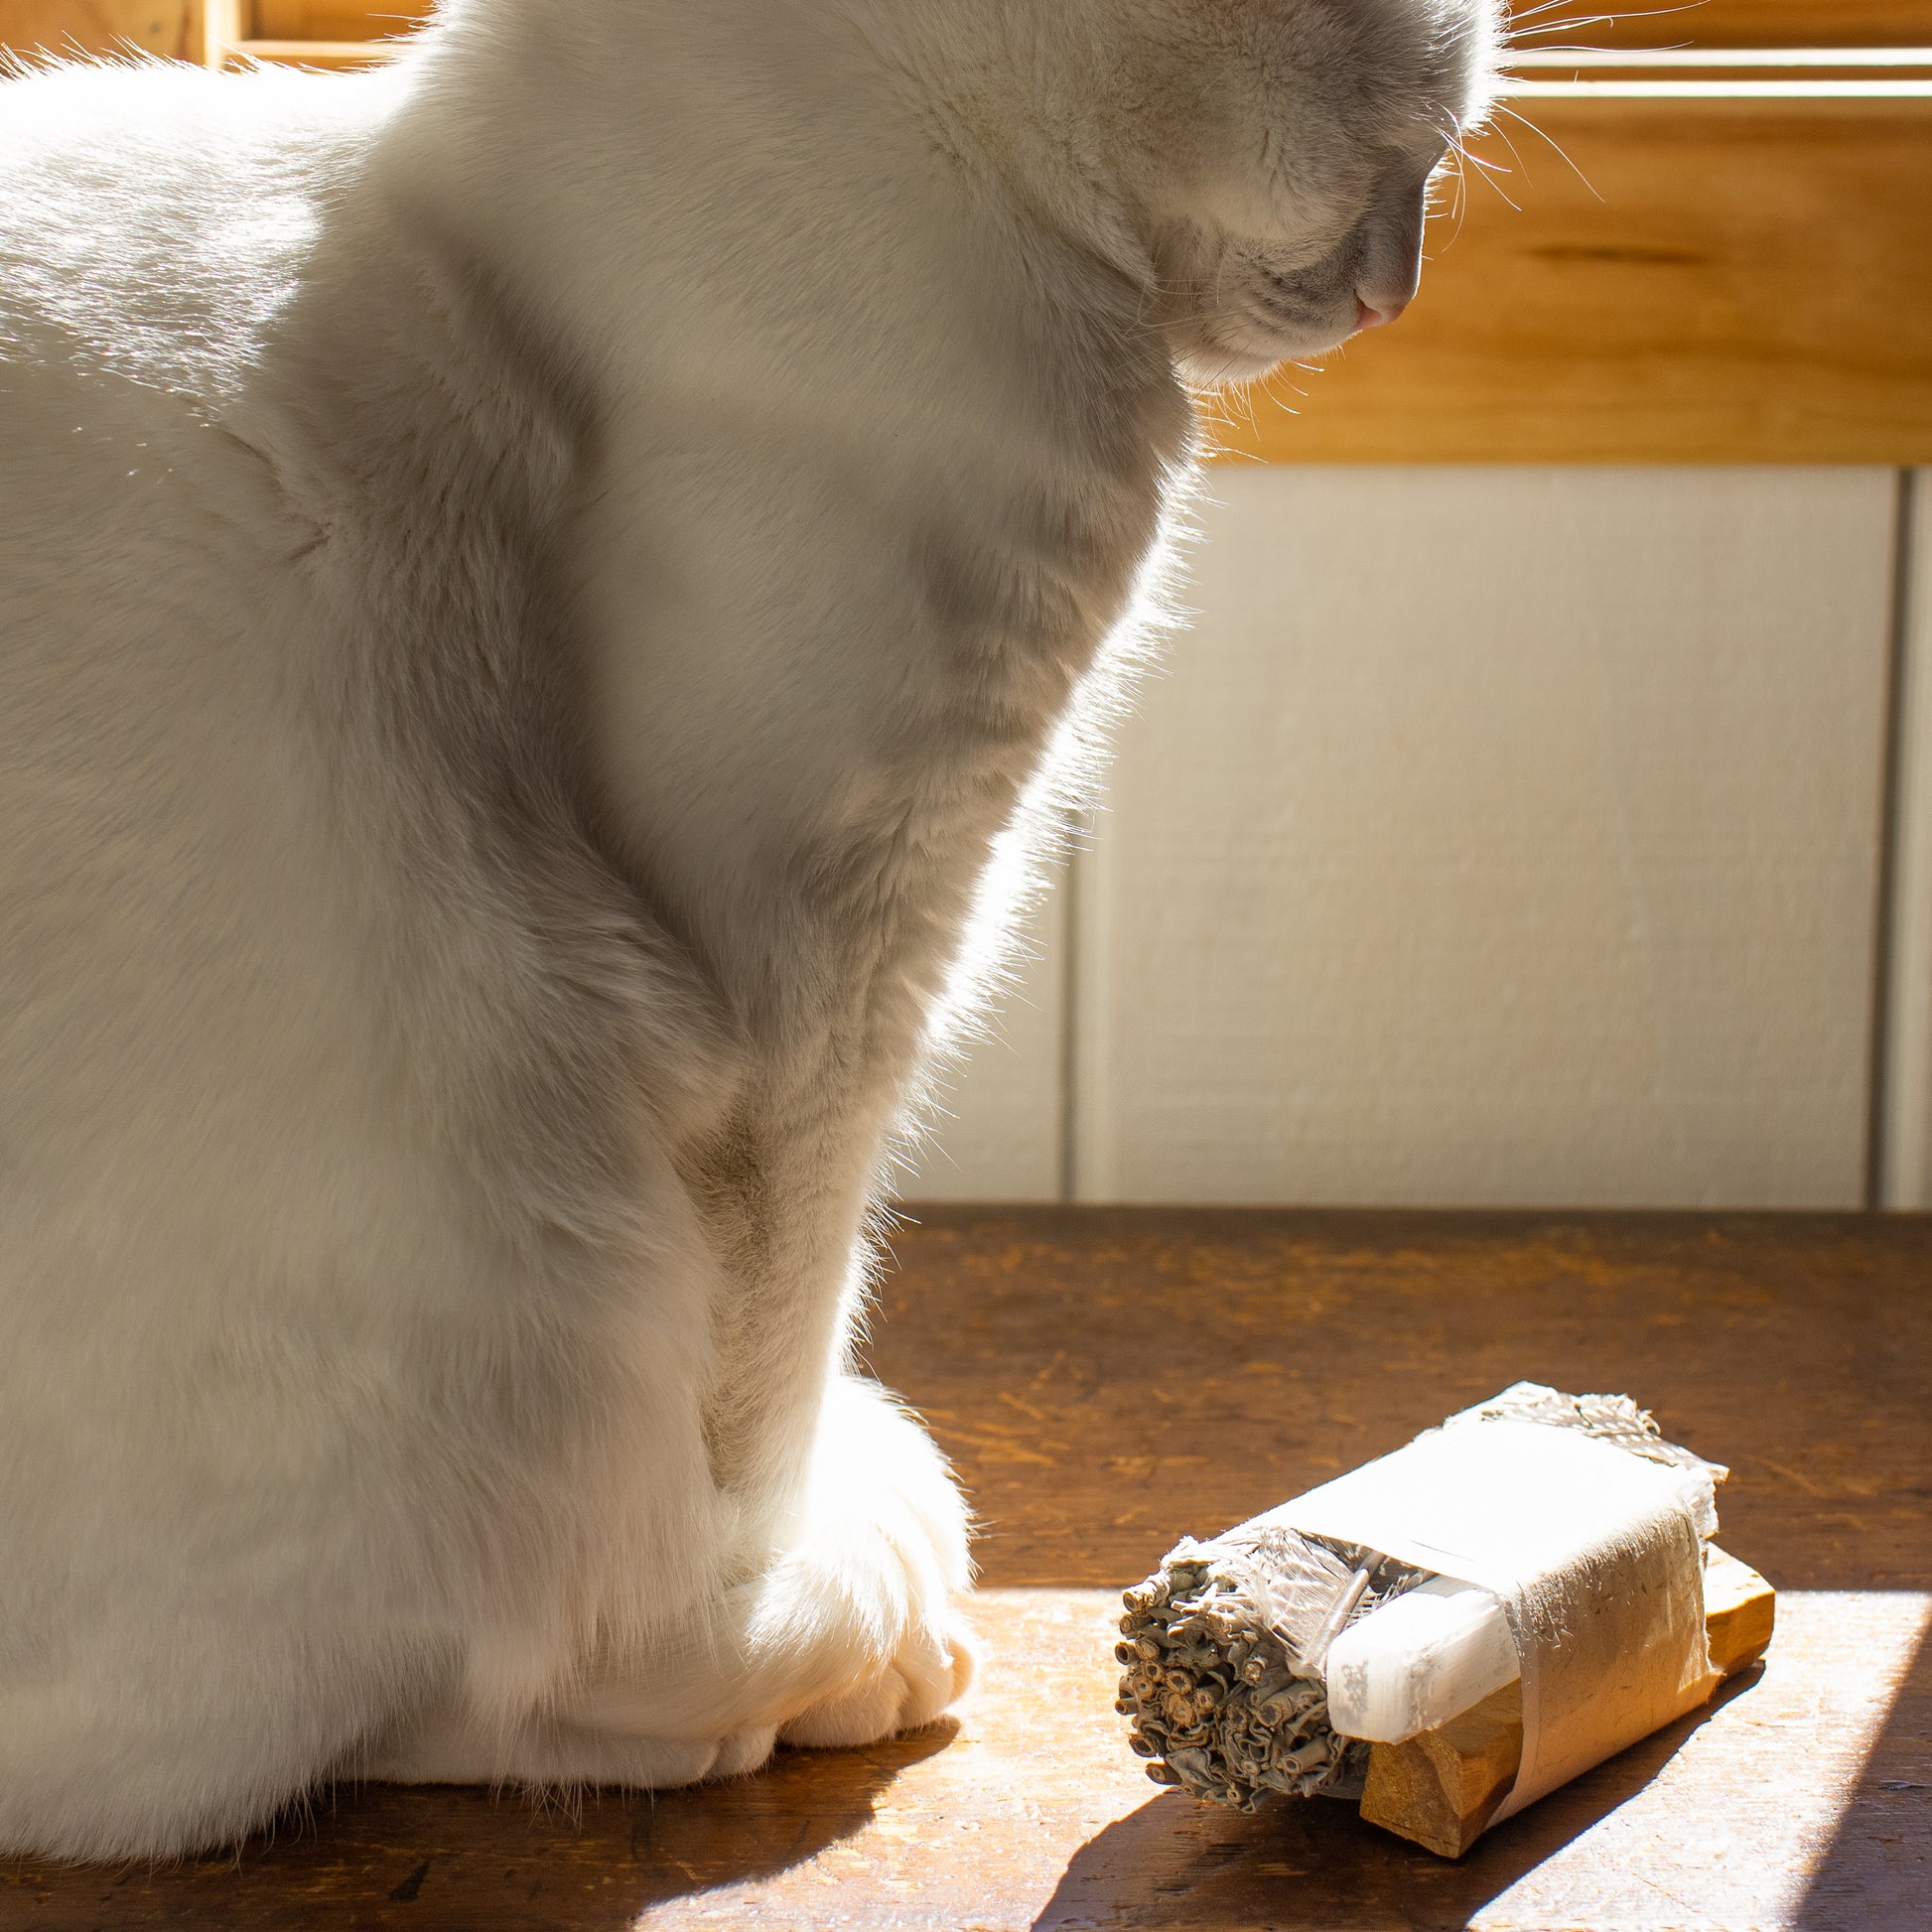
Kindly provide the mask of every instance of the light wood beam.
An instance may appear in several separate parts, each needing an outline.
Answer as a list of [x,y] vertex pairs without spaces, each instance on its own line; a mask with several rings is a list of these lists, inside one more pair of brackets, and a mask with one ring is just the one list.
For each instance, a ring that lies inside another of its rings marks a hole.
[[[1932,44],[1932,0],[1709,0],[1687,5],[1681,0],[1613,0],[1612,5],[1587,0],[1549,6],[1545,0],[1519,0],[1514,9],[1520,45],[1565,45],[1653,48],[1693,45],[1703,47],[1810,47]],[[1579,23],[1573,30],[1562,29],[1568,19]]]
[[1398,328],[1359,339],[1314,374],[1290,373],[1219,408],[1218,446],[1232,460],[1284,462],[1731,463],[1932,463],[1932,253],[1922,185],[1932,144],[1932,81],[1901,69],[1888,80],[1838,81],[1814,95],[1764,93],[1776,80],[1674,78],[1664,98],[1630,98],[1612,81],[1519,89],[1510,102],[1538,131],[1510,119],[1478,150],[1506,175],[1468,168],[1461,208],[1432,220],[1421,299]]

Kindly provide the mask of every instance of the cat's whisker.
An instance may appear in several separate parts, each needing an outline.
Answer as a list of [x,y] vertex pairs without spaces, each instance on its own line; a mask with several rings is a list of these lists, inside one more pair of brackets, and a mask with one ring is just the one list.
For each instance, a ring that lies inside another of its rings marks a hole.
[[1548,31],[1573,25],[1617,25],[1625,22],[1683,14],[1703,13],[1710,0],[1672,0],[1672,4],[1567,14],[1559,12],[1571,0],[1541,0],[1541,4],[1514,11],[1506,37],[1513,40],[1525,30],[1525,23],[1530,24],[1528,31]]
[[[1709,0],[1684,0],[1684,4],[1623,10],[1611,13],[1581,14],[1555,20],[1539,20],[1536,16],[1549,12],[1564,0],[1545,0],[1547,4],[1518,13],[1504,39],[1511,51],[1534,51],[1547,46],[1547,42],[1530,38],[1536,36],[1567,35],[1597,27],[1612,27],[1628,21],[1666,18],[1676,14],[1700,14]],[[1577,46],[1568,43],[1565,51],[1589,52],[1613,52],[1609,48]]]
[[[1577,13],[1563,13],[1561,9],[1572,4],[1572,0],[1541,0],[1541,4],[1513,10],[1504,37],[1506,43],[1514,44],[1530,33],[1563,32],[1582,27],[1613,25],[1626,18],[1641,17],[1646,10]],[[1672,6],[1653,10],[1660,12],[1681,11],[1680,7]],[[1705,0],[1691,0],[1692,4],[1703,5]]]
[[[1505,113],[1543,140],[1554,150],[1592,197],[1600,203],[1604,199],[1567,150],[1546,131],[1520,112],[1499,102],[1499,111]],[[1502,134],[1521,168],[1521,158],[1507,134]]]
[[1465,159],[1458,150],[1455,163],[1455,187],[1451,214],[1452,224],[1449,239],[1449,246],[1459,236],[1470,203]]
[[1462,158],[1469,164],[1489,175],[1510,175],[1516,172],[1501,163],[1480,155],[1471,153]]
[[1509,175],[1517,171],[1503,169],[1480,169],[1474,179],[1490,189],[1513,211],[1520,213],[1523,206],[1502,187],[1496,178],[1497,174]]
[[[1464,170],[1465,153],[1460,139],[1454,133],[1446,137],[1446,154],[1431,177],[1426,191],[1430,199],[1425,207],[1425,221],[1447,213],[1454,223],[1450,241],[1459,233],[1466,197]],[[1440,204],[1439,193],[1446,185],[1450,188],[1450,201],[1447,210]]]
[[1497,177],[1519,175],[1527,182],[1529,178],[1528,170],[1509,130],[1498,122],[1486,131],[1504,144],[1514,164],[1513,168],[1479,154],[1473,149],[1462,145],[1458,146],[1459,161],[1464,164],[1473,164],[1477,171],[1476,177],[1494,192],[1514,210],[1521,212],[1521,205],[1500,187]]

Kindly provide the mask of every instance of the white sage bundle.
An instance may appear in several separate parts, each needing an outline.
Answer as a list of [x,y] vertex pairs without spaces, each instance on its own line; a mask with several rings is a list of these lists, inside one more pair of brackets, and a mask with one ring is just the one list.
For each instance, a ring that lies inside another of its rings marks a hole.
[[[1203,1543],[1184,1538],[1146,1583],[1124,1593],[1119,1708],[1151,1779],[1246,1811],[1277,1795],[1360,1797],[1373,1738],[1399,1742],[1522,1678],[1525,1746],[1512,1791],[1497,1794],[1498,1818],[1702,1700],[1716,1682],[1703,1637],[1702,1545],[1718,1527],[1712,1491],[1726,1471],[1665,1441],[1652,1419],[1625,1396],[1568,1396],[1522,1382],[1396,1452]],[[1642,1681],[1610,1709],[1602,1691],[1633,1647],[1648,1659]]]
[[1157,1783],[1179,1785],[1195,1796],[1250,1811],[1270,1795],[1359,1795],[1368,1746],[1337,1737],[1329,1724],[1321,1662],[1326,1646],[1351,1617],[1377,1607],[1422,1579],[1422,1573],[1348,1546],[1333,1546],[1261,1518],[1203,1544],[1185,1538],[1145,1584],[1126,1592],[1117,1657],[1124,1667],[1117,1709],[1131,1718],[1130,1744]]

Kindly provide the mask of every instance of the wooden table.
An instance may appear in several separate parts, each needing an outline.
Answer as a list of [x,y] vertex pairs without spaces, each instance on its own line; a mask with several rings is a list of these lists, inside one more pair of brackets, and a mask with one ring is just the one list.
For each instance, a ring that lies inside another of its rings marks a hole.
[[[787,1755],[739,1785],[638,1797],[610,1792],[567,1814],[477,1791],[341,1790],[238,1858],[116,1872],[0,1863],[0,1927],[345,1927],[608,1932],[626,1926],[1046,1928],[1712,1928],[1932,1929],[1932,1221],[1842,1217],[1311,1214],[1230,1211],[940,1209],[900,1234],[872,1352],[877,1371],[926,1411],[981,1513],[985,1682],[957,1721],[869,1751]],[[1212,1531],[1370,1455],[1517,1378],[1637,1394],[1681,1441],[1734,1467],[1722,1499],[1725,1544],[1781,1587],[1780,1633],[1767,1667],[1723,1699],[1499,1828],[1456,1865],[1372,1831],[1345,1806],[1315,1802],[1240,1819],[1156,1791],[1124,1749],[1111,1706],[1114,1599],[1182,1530]]]

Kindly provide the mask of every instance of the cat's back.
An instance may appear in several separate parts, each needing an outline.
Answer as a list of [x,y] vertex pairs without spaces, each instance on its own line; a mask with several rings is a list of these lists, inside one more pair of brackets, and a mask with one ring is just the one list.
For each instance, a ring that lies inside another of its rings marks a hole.
[[123,770],[138,762],[117,739],[137,720],[151,747],[166,724],[154,691],[227,673],[213,661],[238,632],[274,628],[273,561],[296,541],[269,463],[239,417],[276,321],[301,288],[327,210],[387,108],[384,84],[289,73],[222,76],[175,63],[57,67],[0,83],[0,739],[14,754],[12,794],[46,759],[46,713],[59,710],[70,768],[92,756]]
[[[323,783],[294,699],[321,630],[291,561],[305,534],[284,503],[272,462],[235,421],[274,319],[299,285],[321,209],[364,135],[372,94],[320,76],[219,78],[189,68],[57,69],[0,85],[0,926],[7,938],[8,1001],[0,1004],[0,1092],[14,1136],[0,1153],[0,1217],[59,1204],[58,1173],[163,1171],[155,1157],[210,1084],[193,1071],[219,1050],[243,1070],[261,1060],[293,999],[323,1009],[334,993],[329,933],[343,902],[319,823]],[[34,1238],[12,1220],[5,1288],[33,1274]],[[235,1075],[223,1089],[269,1119],[266,1093]],[[143,1108],[121,1100],[136,1072],[165,1103]]]
[[66,66],[0,83],[0,752],[7,756],[1,786],[16,825],[48,809],[51,766],[69,789],[92,765],[134,781],[185,724],[189,693],[225,682],[235,703],[234,646],[244,633],[274,629],[277,612],[263,582],[289,538],[268,465],[230,421],[276,315],[299,285],[324,205],[365,137],[375,92],[305,75],[219,76],[182,65]]
[[386,113],[394,88],[384,75],[353,80],[284,72],[221,76],[177,63],[65,66],[0,82],[0,358],[10,419],[32,371],[72,383],[124,381],[152,394],[218,408],[250,365],[267,324],[291,295],[330,198]]
[[179,681],[185,655],[263,613],[257,565],[281,543],[273,479],[231,420],[276,316],[299,287],[324,208],[380,114],[379,90],[301,74],[222,76],[179,64],[61,67],[0,83],[0,710],[21,726],[56,687],[76,730],[109,738],[127,705],[104,702],[116,677],[136,693],[144,676]]

